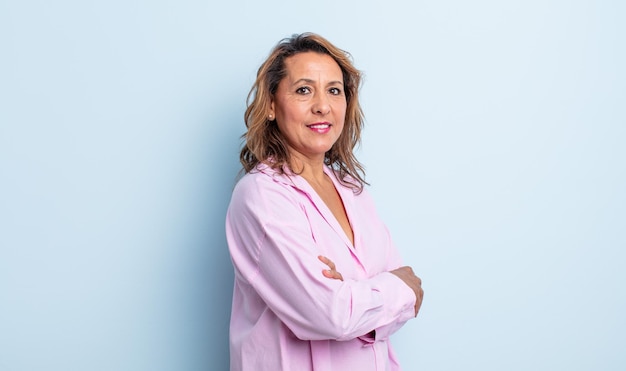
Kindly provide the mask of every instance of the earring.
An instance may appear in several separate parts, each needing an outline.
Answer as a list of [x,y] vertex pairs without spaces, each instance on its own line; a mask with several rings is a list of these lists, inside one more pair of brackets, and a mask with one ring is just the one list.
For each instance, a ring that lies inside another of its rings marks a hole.
[[270,114],[268,118],[269,118],[270,121],[274,120],[273,119],[273,115]]

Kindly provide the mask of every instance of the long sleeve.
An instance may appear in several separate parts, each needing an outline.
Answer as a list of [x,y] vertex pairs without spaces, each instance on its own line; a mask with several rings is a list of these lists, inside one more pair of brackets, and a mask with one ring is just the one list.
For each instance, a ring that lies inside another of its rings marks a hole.
[[320,248],[310,216],[311,211],[302,200],[308,200],[301,190],[280,182],[269,176],[257,176],[244,179],[235,189],[227,218],[227,235],[234,265],[240,278],[252,287],[269,309],[301,340],[350,340],[366,334],[373,329],[377,329],[377,337],[385,338],[413,316],[414,294],[408,286],[393,274],[383,271],[370,277],[355,279],[348,276],[344,281],[332,280],[324,277],[321,272],[327,267],[318,260],[317,256],[328,252]]
[[[409,320],[415,317],[414,309],[415,297],[413,291],[409,288],[411,292],[411,296],[414,300],[410,310],[403,312],[403,315],[397,317],[395,321],[393,321],[388,324],[378,327],[375,332],[376,336],[376,340],[385,339],[397,331]],[[402,260],[391,240],[391,237],[386,227],[383,227],[388,237],[389,245],[387,259],[386,258],[387,265],[386,270],[389,271],[393,270],[402,266]],[[403,283],[408,289],[408,285]]]

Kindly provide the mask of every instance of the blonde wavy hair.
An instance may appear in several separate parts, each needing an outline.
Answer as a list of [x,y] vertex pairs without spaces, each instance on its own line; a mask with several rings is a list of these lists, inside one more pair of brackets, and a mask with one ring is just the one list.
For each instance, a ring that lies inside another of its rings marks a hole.
[[260,163],[264,163],[283,174],[285,165],[293,172],[290,166],[291,158],[284,138],[275,121],[268,120],[267,115],[271,102],[280,82],[286,75],[285,60],[294,55],[305,52],[314,52],[328,55],[334,59],[342,71],[347,105],[343,131],[333,146],[325,155],[324,163],[337,171],[340,182],[353,189],[355,193],[360,193],[366,183],[364,167],[355,157],[353,150],[359,144],[364,121],[364,117],[358,98],[362,75],[360,71],[353,66],[350,54],[336,47],[323,37],[312,33],[304,33],[281,40],[274,48],[267,59],[258,70],[256,80],[248,94],[246,111],[244,117],[247,131],[242,137],[244,144],[240,154],[240,161],[246,174],[251,171]]

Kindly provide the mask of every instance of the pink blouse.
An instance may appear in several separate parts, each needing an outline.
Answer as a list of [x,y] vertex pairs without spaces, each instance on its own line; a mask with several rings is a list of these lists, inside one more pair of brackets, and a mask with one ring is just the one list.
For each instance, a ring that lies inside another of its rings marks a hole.
[[[281,175],[265,165],[259,165],[256,170],[245,175],[235,186],[226,219],[226,235],[235,272],[235,278],[230,327],[230,366],[232,371],[329,370],[367,371],[372,370],[400,370],[388,337],[414,316],[415,294],[400,278],[387,272],[401,266],[401,260],[386,228],[376,213],[373,202],[366,190],[356,196],[351,189],[340,184],[331,168],[323,169],[333,181],[341,197],[354,234],[354,247],[347,237],[335,217],[305,179],[297,175]],[[334,262],[344,281],[325,278],[321,271],[329,268],[318,259],[318,255],[324,255]]]

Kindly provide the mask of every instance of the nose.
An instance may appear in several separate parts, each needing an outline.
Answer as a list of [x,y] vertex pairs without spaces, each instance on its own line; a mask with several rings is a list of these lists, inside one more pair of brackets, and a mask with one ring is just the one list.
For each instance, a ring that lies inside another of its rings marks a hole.
[[315,114],[325,115],[329,113],[330,113],[331,107],[330,102],[328,98],[325,94],[316,94],[313,100],[312,105],[312,112]]

